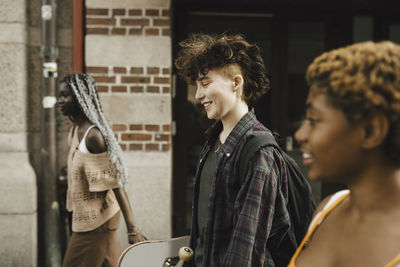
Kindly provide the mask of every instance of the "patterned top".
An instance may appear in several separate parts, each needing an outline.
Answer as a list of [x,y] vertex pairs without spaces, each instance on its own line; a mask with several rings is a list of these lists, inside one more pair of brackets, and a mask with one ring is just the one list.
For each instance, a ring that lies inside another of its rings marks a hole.
[[82,152],[78,149],[79,143],[77,132],[79,128],[75,127],[75,130],[71,129],[68,139],[68,143],[70,147],[68,158],[68,180],[67,203],[67,209],[72,212],[72,231],[77,232],[84,232],[92,230],[103,224],[120,210],[117,200],[112,189],[120,187],[114,175],[107,156],[107,152],[96,154]]
[[[269,130],[264,127],[256,118],[252,110],[239,121],[221,147],[217,156],[217,167],[212,180],[211,194],[208,203],[208,217],[206,221],[204,237],[204,266],[214,267],[249,266],[253,267],[262,266],[275,266],[272,253],[268,246],[270,239],[284,235],[290,227],[289,215],[286,207],[288,195],[288,186],[286,169],[280,170],[277,165],[286,167],[283,157],[278,150],[270,146],[260,149],[250,163],[245,181],[241,184],[239,174],[239,154],[247,140],[250,136],[272,134]],[[199,181],[205,159],[212,148],[222,129],[222,123],[217,121],[206,133],[208,139],[201,153],[198,167],[195,179],[194,196],[192,211],[192,218],[191,247],[195,249],[195,243],[199,235],[197,220],[197,214],[199,186]]]

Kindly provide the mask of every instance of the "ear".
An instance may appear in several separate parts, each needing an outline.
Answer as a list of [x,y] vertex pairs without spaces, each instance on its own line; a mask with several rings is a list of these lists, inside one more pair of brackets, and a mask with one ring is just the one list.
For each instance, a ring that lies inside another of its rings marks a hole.
[[243,79],[242,75],[238,74],[234,76],[233,81],[233,87],[234,91],[236,91],[243,87],[244,80]]
[[364,139],[362,143],[362,147],[366,149],[371,149],[375,148],[379,146],[383,143],[387,136],[389,129],[389,123],[388,118],[384,115],[380,113],[379,114],[375,114],[366,119],[363,123],[364,125]]

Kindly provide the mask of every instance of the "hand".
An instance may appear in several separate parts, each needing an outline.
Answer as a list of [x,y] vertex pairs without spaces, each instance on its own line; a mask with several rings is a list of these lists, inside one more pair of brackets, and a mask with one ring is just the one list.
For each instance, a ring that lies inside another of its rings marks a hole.
[[133,244],[147,240],[149,239],[141,232],[138,232],[140,233],[136,233],[138,234],[134,236],[132,235],[128,235],[128,240],[129,244]]
[[128,240],[130,244],[134,244],[138,242],[144,241],[148,239],[145,235],[138,227],[133,227],[135,228],[131,228],[128,233]]

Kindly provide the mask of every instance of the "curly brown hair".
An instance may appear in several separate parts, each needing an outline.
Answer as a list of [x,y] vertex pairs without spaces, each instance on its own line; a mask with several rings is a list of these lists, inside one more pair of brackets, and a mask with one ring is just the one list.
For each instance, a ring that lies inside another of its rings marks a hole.
[[356,44],[330,51],[323,54],[316,58],[307,70],[306,77],[308,85],[313,86],[322,93],[326,93],[331,104],[337,108],[343,111],[347,119],[353,123],[366,119],[373,114],[377,112],[384,114],[388,118],[390,125],[388,136],[385,138],[384,148],[390,158],[396,162],[400,161],[400,46],[390,41],[385,41],[376,43],[371,41]]
[[200,75],[205,75],[211,70],[233,65],[239,66],[243,76],[244,81],[243,98],[247,104],[252,105],[257,101],[259,97],[267,92],[270,88],[270,80],[263,60],[261,56],[259,47],[255,44],[251,44],[245,40],[243,36],[239,35],[229,35],[225,34],[217,35],[211,35],[199,33],[190,35],[186,40],[179,43],[179,49],[175,63],[179,75],[189,84],[194,84]]

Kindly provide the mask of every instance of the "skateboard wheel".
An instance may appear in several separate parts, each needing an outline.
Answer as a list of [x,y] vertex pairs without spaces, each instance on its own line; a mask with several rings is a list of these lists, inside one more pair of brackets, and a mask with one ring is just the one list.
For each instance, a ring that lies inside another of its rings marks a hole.
[[178,253],[179,258],[184,261],[188,261],[192,258],[194,253],[192,249],[188,247],[181,247]]

